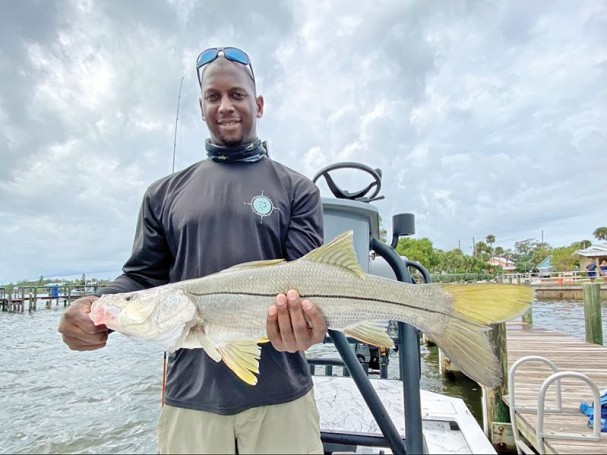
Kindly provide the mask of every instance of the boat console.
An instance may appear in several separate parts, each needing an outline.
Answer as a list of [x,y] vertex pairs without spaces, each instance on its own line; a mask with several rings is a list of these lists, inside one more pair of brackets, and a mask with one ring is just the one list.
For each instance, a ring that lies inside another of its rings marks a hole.
[[[398,351],[400,380],[387,380],[388,351],[349,339],[341,332],[330,330],[326,341],[334,344],[340,358],[308,357],[315,384],[315,393],[321,417],[321,435],[326,453],[341,452],[370,453],[445,453],[496,453],[462,400],[420,390],[420,355],[418,331],[414,327],[400,322],[386,321]],[[320,170],[312,179],[317,184],[323,178],[334,198],[322,198],[325,228],[324,240],[329,241],[346,230],[352,230],[355,250],[361,267],[365,272],[409,283],[430,282],[430,275],[423,266],[398,255],[395,249],[400,237],[415,234],[414,214],[405,213],[394,215],[392,222],[392,241],[389,246],[381,240],[380,216],[378,209],[369,203],[385,198],[380,195],[382,172],[359,163],[343,162],[330,165]],[[336,175],[341,169],[370,177],[370,183],[355,191],[344,190],[336,182]],[[343,377],[333,375],[333,366],[342,367]],[[467,436],[462,433],[462,426],[473,430]],[[369,377],[375,372],[380,372],[377,380]],[[325,376],[317,375],[324,365]],[[457,413],[463,420],[454,418]]]

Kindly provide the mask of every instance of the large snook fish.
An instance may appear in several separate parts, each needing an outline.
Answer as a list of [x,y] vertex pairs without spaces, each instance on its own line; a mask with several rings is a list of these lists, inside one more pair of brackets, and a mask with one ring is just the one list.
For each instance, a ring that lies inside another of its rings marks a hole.
[[436,343],[465,374],[483,385],[494,386],[500,382],[500,368],[486,335],[491,324],[506,321],[524,313],[531,300],[531,288],[519,285],[483,284],[470,285],[408,284],[367,274],[360,268],[352,242],[352,231],[347,231],[296,261],[273,260],[244,263],[205,277],[178,282],[135,292],[105,295],[93,303],[90,317],[96,325],[102,324],[127,336],[153,342],[169,353],[181,348],[202,348],[215,362],[223,361],[237,376],[250,385],[256,384],[261,350],[259,343],[267,342],[266,329],[267,308],[274,303],[276,295],[295,288],[302,298],[310,299],[323,311],[330,329],[343,331],[346,335],[372,345],[393,347],[381,321],[394,320],[409,323],[423,332]]

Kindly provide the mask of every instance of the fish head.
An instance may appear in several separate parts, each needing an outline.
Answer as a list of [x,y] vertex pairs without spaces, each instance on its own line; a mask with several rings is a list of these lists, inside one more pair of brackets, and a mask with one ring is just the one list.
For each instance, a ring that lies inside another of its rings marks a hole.
[[103,324],[112,329],[117,330],[134,325],[141,324],[148,320],[155,308],[154,302],[158,300],[159,292],[155,289],[127,293],[105,294],[92,304],[90,317],[96,326]]
[[167,287],[158,287],[129,293],[106,294],[92,304],[90,316],[95,325],[104,324],[109,328],[131,336],[149,339],[160,337],[168,337],[176,341],[196,320],[196,307],[189,295],[184,290]]

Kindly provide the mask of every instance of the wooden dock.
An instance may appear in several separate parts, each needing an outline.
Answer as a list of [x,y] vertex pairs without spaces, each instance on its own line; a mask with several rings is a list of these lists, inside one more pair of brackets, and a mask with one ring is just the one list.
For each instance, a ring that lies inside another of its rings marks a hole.
[[[585,374],[598,386],[599,390],[607,389],[607,347],[588,343],[580,339],[554,331],[520,322],[511,322],[506,325],[507,337],[508,370],[518,360],[527,356],[540,356],[546,358],[555,364],[559,371],[573,371]],[[592,402],[592,391],[586,383],[577,378],[562,378],[561,382],[562,388],[562,413],[545,413],[544,420],[544,433],[564,433],[591,436],[592,430],[588,425],[588,417],[581,413],[579,407],[582,401]],[[552,369],[540,362],[530,362],[522,365],[517,369],[514,378],[515,407],[523,406],[537,409],[540,386],[552,373]],[[602,433],[600,441],[555,439],[544,438],[545,453],[588,454],[607,454],[607,433]],[[537,415],[533,410],[516,411],[516,424],[519,432],[535,450],[539,452],[536,441]],[[546,396],[546,407],[554,407],[556,403],[555,384],[548,389]],[[510,396],[504,396],[504,402],[510,407]]]
[[99,289],[99,285],[96,284],[92,285],[86,285],[75,286],[69,285],[57,286],[55,292],[48,286],[30,286],[22,287],[8,291],[5,287],[0,287],[0,307],[1,311],[20,313],[24,312],[27,303],[29,311],[36,311],[39,301],[45,303],[46,308],[51,308],[53,300],[57,307],[61,301],[64,307],[66,307],[71,304],[72,300],[95,292]]
[[[547,299],[548,300],[558,299],[575,300],[583,300],[584,292],[582,284],[545,284],[541,283],[532,285],[534,292],[535,298],[539,300]],[[603,300],[607,300],[607,284],[599,283],[600,285],[600,298]]]

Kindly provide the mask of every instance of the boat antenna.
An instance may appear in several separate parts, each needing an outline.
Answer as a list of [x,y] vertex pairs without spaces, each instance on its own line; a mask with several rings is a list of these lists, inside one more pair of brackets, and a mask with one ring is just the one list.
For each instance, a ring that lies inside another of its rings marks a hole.
[[184,77],[182,76],[181,78],[177,103],[176,116],[174,134],[173,160],[172,161],[172,173],[174,173],[175,169],[175,162],[176,146],[177,124],[178,126],[179,112],[180,101],[181,95],[182,85]]
[[[176,112],[176,116],[174,134],[173,160],[172,161],[172,173],[174,173],[175,167],[176,141],[177,130],[179,115],[179,108],[181,95],[182,85],[184,77],[182,75],[180,82],[179,92],[178,96]],[[166,378],[167,354],[166,350],[163,354],[163,375],[162,379],[161,400],[161,407],[165,406],[164,405]]]

